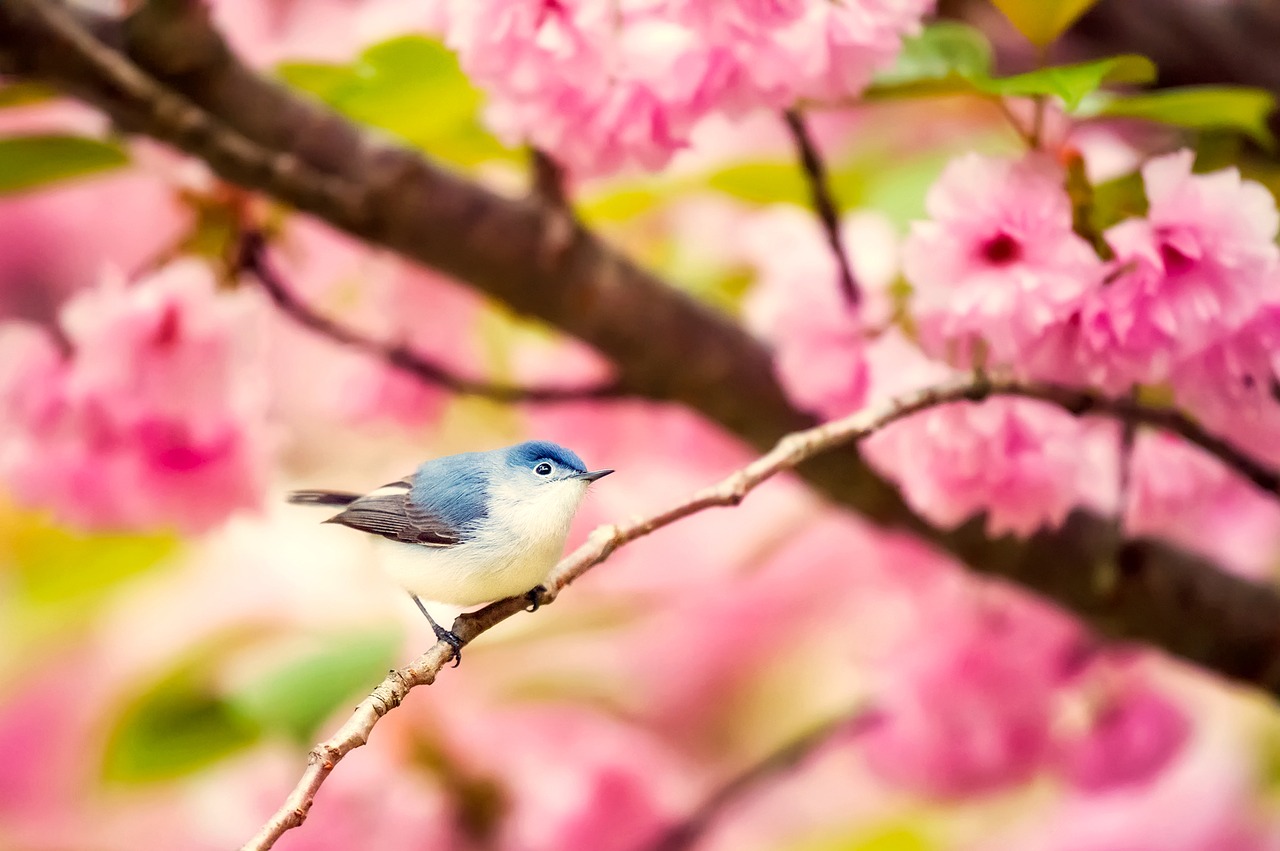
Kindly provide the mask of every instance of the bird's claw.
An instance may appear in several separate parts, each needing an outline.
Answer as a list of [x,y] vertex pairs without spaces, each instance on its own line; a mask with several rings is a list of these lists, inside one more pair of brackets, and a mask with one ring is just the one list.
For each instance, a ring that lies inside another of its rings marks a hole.
[[449,645],[452,649],[454,657],[454,663],[452,667],[456,667],[460,664],[461,658],[461,649],[464,643],[458,635],[450,630],[439,626],[439,625],[432,623],[434,633],[437,639],[444,642]]
[[542,601],[542,596],[547,593],[547,589],[544,585],[539,584],[526,593],[525,597],[530,602],[531,606],[526,611],[531,612],[535,612],[540,608]]

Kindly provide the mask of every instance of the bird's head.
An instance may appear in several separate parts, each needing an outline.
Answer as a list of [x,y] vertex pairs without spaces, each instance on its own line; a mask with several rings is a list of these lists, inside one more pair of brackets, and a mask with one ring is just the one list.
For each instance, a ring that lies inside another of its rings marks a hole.
[[554,537],[565,533],[590,484],[613,471],[607,470],[588,471],[579,457],[571,451],[554,443],[543,441],[531,441],[507,448],[501,466],[493,475],[490,487],[490,515],[504,518],[503,523],[514,529],[524,529],[526,537],[545,535]]
[[530,441],[508,448],[505,474],[511,476],[524,487],[544,487],[569,484],[585,489],[587,485],[613,472],[609,469],[588,471],[580,458],[569,449],[548,441]]

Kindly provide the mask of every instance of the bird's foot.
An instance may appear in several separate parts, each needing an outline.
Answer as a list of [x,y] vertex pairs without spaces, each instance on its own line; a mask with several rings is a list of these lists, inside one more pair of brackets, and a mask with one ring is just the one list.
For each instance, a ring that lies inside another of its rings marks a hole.
[[446,643],[452,648],[454,657],[454,663],[453,667],[457,667],[460,663],[461,659],[461,649],[464,643],[458,635],[450,630],[440,626],[432,622],[433,631],[437,639]]
[[543,595],[547,593],[547,589],[544,585],[539,584],[526,593],[525,597],[530,602],[531,606],[526,611],[531,612],[535,612],[541,607]]

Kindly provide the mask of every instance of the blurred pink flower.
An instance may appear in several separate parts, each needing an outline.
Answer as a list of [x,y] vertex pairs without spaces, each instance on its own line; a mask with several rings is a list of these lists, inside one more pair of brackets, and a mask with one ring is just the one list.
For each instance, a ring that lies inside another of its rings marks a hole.
[[1107,424],[1081,420],[1053,405],[1026,399],[994,398],[982,403],[959,402],[933,408],[887,427],[864,442],[867,459],[899,484],[908,503],[932,522],[950,528],[986,510],[989,533],[1028,535],[1043,526],[1057,526],[1076,505],[1104,503],[1115,480],[1115,432]]
[[72,353],[60,356],[52,340],[28,326],[13,323],[1,328],[0,348],[10,353],[0,390],[7,416],[0,432],[0,474],[16,500],[49,509],[66,522],[94,528],[150,528],[172,526],[192,532],[210,528],[236,509],[258,505],[268,456],[263,379],[254,356],[254,306],[243,298],[217,295],[210,270],[193,260],[172,265],[131,287],[112,277],[69,301],[59,319]]
[[1073,232],[1071,203],[1066,193],[1061,169],[1043,156],[1034,154],[1017,161],[995,159],[971,153],[952,161],[925,199],[931,220],[915,223],[903,248],[904,273],[914,287],[913,306],[925,347],[930,353],[967,366],[980,339],[997,363],[1011,363],[1055,321],[1063,320],[1076,307],[1082,294],[1102,276],[1102,264],[1087,243]]
[[1101,789],[1079,790],[1009,844],[992,844],[1010,851],[1234,851],[1274,851],[1278,846],[1276,835],[1262,830],[1254,790],[1258,781],[1249,774],[1252,754],[1246,755],[1244,746],[1219,731],[1197,729],[1161,770],[1149,776],[1146,782],[1114,784]]
[[1191,735],[1191,721],[1185,712],[1166,696],[1129,673],[1129,677],[1095,700],[1087,728],[1060,744],[1061,770],[1074,786],[1085,792],[1096,793],[1127,785],[1140,785],[1150,782],[1176,757]]
[[841,228],[864,304],[851,306],[841,293],[834,256],[814,215],[795,207],[779,206],[761,213],[740,230],[742,252],[760,274],[745,306],[747,324],[773,346],[775,367],[789,395],[801,406],[829,418],[851,413],[864,405],[869,381],[863,316],[870,315],[873,321],[882,321],[889,313],[886,289],[896,271],[896,236],[888,222],[873,216],[850,217]]
[[26,194],[0,197],[0,270],[0,319],[17,317],[52,324],[62,300],[98,277],[105,265],[136,273],[176,243],[189,225],[192,217],[165,180],[139,170],[130,171],[46,188]]
[[602,851],[628,851],[646,844],[690,806],[696,777],[694,768],[668,749],[656,735],[581,706],[562,702],[508,708],[491,707],[486,711],[451,711],[445,726],[450,752],[476,775],[492,779],[503,793],[504,804],[496,847],[516,849],[598,849]]
[[1275,557],[1280,548],[1280,507],[1272,495],[1261,492],[1253,484],[1236,475],[1212,455],[1178,437],[1166,433],[1144,432],[1138,436],[1131,459],[1130,501],[1126,511],[1126,527],[1132,534],[1162,536],[1188,549],[1211,557],[1225,568],[1254,579],[1264,579],[1273,572]]
[[[400,344],[458,374],[480,376],[481,352],[475,322],[483,303],[477,294],[449,279],[367,246],[312,219],[294,216],[273,246],[272,260],[296,295],[316,311],[383,343]],[[387,421],[413,429],[434,422],[455,395],[445,389],[387,364],[383,359],[336,345],[277,313],[272,317],[273,407],[293,409],[300,426],[316,415],[369,425]],[[324,383],[304,380],[319,370],[330,376]]]
[[1268,307],[1259,312],[1252,321],[1226,339],[1176,364],[1171,379],[1178,402],[1186,407],[1210,429],[1258,457],[1274,463],[1280,462],[1280,444],[1275,438],[1280,431],[1280,405],[1276,393],[1280,371],[1280,309]]
[[1005,598],[966,605],[961,600],[947,599],[937,611],[921,610],[930,627],[917,631],[884,662],[883,684],[871,697],[878,718],[860,737],[870,767],[887,781],[928,796],[949,797],[980,794],[1025,781],[1046,765],[1053,753],[1052,721],[1057,693],[1079,667],[1082,645],[1079,630],[1049,609],[1025,601]]
[[210,4],[215,23],[241,57],[257,67],[269,67],[281,61],[296,60],[343,62],[352,59],[361,48],[391,37],[429,28],[430,17],[421,3],[405,3],[397,0],[216,0]]

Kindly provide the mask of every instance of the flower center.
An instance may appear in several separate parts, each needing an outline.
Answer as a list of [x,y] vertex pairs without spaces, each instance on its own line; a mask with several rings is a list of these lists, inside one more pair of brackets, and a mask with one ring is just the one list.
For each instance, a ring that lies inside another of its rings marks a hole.
[[986,241],[980,249],[981,256],[992,265],[1003,266],[1019,261],[1022,257],[1022,246],[1015,238],[1002,231]]
[[1160,245],[1160,255],[1166,274],[1179,274],[1190,270],[1195,264],[1195,259],[1189,256],[1169,241],[1162,241]]

